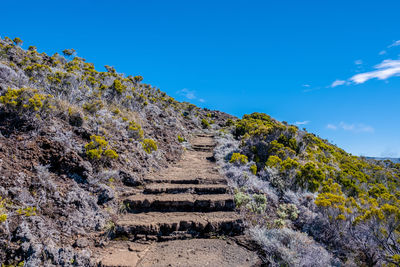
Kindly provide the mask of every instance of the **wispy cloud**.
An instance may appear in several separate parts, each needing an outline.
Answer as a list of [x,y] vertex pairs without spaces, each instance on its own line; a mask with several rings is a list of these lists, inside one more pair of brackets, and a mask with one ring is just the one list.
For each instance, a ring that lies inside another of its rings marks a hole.
[[330,87],[334,88],[334,87],[342,85],[346,83],[346,81],[342,80],[335,80],[331,85]]
[[180,90],[177,92],[178,94],[183,96],[189,100],[196,100],[196,98],[199,102],[203,103],[206,101],[202,98],[198,98],[196,95],[196,91],[187,89],[188,88],[182,88],[184,89]]
[[388,59],[383,61],[379,64],[373,67],[377,70],[358,74],[351,77],[350,80],[351,81],[357,84],[361,84],[371,79],[372,79],[376,78],[380,80],[385,80],[391,77],[400,75],[400,60],[392,60]]
[[301,125],[306,125],[310,123],[311,122],[307,120],[305,121],[299,121],[295,122],[295,124],[300,126]]
[[[337,86],[355,84],[361,84],[372,79],[386,80],[392,77],[400,76],[400,59],[394,59],[396,60],[389,59],[385,59],[380,63],[374,66],[373,70],[367,71],[362,72],[352,76],[345,80],[340,80],[338,79],[333,82],[329,87],[333,88]],[[400,39],[387,46],[386,50],[379,51],[379,55],[386,55],[388,50],[394,47],[400,46]],[[356,60],[354,63],[359,66],[363,65],[363,60]],[[359,71],[360,69],[356,70]]]
[[400,45],[400,40],[396,40],[398,41],[395,41],[390,45],[387,47],[389,48],[393,47],[398,46]]
[[333,130],[337,130],[337,126],[333,124],[327,124],[326,128]]
[[356,133],[366,132],[367,133],[372,133],[374,132],[374,128],[368,125],[367,125],[360,123],[354,124],[350,124],[343,122],[338,123],[340,124],[327,124],[326,128],[332,130],[341,130],[348,131]]

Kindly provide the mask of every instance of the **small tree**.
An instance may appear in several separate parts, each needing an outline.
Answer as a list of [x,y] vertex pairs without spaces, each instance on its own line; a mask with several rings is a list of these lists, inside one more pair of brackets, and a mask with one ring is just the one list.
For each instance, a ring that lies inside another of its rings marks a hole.
[[23,42],[20,38],[16,37],[17,38],[13,38],[15,39],[13,40],[16,45],[18,46],[22,46]]
[[72,49],[66,49],[62,51],[64,55],[64,56],[68,57],[72,56],[76,54],[76,50],[71,48]]

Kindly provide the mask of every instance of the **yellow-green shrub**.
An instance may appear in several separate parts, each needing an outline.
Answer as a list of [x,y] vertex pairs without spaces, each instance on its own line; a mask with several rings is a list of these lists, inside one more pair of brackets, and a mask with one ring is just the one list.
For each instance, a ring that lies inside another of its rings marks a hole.
[[28,88],[14,89],[9,88],[4,95],[0,97],[0,102],[6,107],[11,110],[23,110],[40,111],[54,108],[51,104],[51,100],[53,96],[46,94],[41,94],[35,89]]
[[5,206],[6,202],[4,198],[3,200],[0,196],[0,223],[2,223],[6,221],[7,219],[6,208]]
[[128,127],[128,131],[131,135],[133,138],[142,140],[144,136],[144,133],[141,126],[139,124],[132,120],[131,122],[130,120]]
[[257,166],[258,165],[254,164],[250,166],[250,170],[252,174],[256,175],[257,171]]
[[104,156],[105,158],[114,159],[118,158],[118,154],[113,150],[109,148],[109,144],[108,143],[103,136],[92,135],[90,138],[91,140],[92,141],[85,145],[86,154],[90,159],[99,160]]
[[180,142],[181,143],[186,141],[184,137],[182,137],[179,135],[177,136],[178,142]]
[[144,139],[142,142],[142,146],[145,152],[149,154],[158,149],[157,145],[155,141],[151,139]]
[[201,122],[202,127],[205,129],[210,127],[210,124],[206,119],[202,119]]
[[127,87],[124,85],[122,83],[119,79],[115,79],[113,83],[113,87],[115,91],[116,91],[120,94],[121,94],[125,91]]
[[248,163],[248,157],[239,153],[233,153],[229,162],[232,163],[240,164],[243,165]]

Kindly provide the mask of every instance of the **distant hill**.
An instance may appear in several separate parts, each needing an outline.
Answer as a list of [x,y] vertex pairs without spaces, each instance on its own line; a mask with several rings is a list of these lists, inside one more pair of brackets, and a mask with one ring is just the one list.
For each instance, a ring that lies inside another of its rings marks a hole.
[[400,163],[400,158],[396,158],[382,157],[365,157],[368,159],[383,160],[389,160],[393,162],[394,163]]

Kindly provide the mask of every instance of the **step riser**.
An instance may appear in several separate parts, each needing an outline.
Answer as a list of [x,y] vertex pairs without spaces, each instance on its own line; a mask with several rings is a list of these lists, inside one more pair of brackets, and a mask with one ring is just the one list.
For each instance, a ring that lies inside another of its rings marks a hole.
[[221,234],[233,236],[234,235],[238,235],[242,233],[244,229],[242,221],[239,219],[234,221],[214,222],[213,223],[207,222],[195,222],[185,221],[178,223],[152,224],[142,225],[120,226],[117,225],[115,233],[116,237],[125,236],[132,238],[139,239],[143,238],[143,235],[152,237],[157,236],[159,238],[167,239],[174,238],[175,233],[179,231],[179,235],[175,235],[178,239],[192,237],[200,237],[215,234]]
[[145,179],[144,182],[147,183],[161,183],[180,184],[195,184],[193,185],[200,184],[221,184],[226,185],[227,183],[228,182],[224,179],[201,179],[195,178],[197,179],[173,179],[175,180],[169,179]]
[[147,188],[142,192],[145,194],[159,194],[166,193],[171,194],[188,193],[193,192],[191,193],[200,194],[223,194],[227,193],[227,188],[155,188],[150,188],[152,189]]
[[180,212],[186,211],[201,212],[224,211],[233,211],[235,207],[234,200],[225,200],[215,201],[205,200],[185,201],[169,201],[157,200],[153,202],[149,202],[145,200],[125,200],[123,204],[127,207],[127,211],[135,213],[140,212],[156,211],[169,212]]
[[214,149],[214,147],[192,147],[193,150],[201,152],[212,152]]

